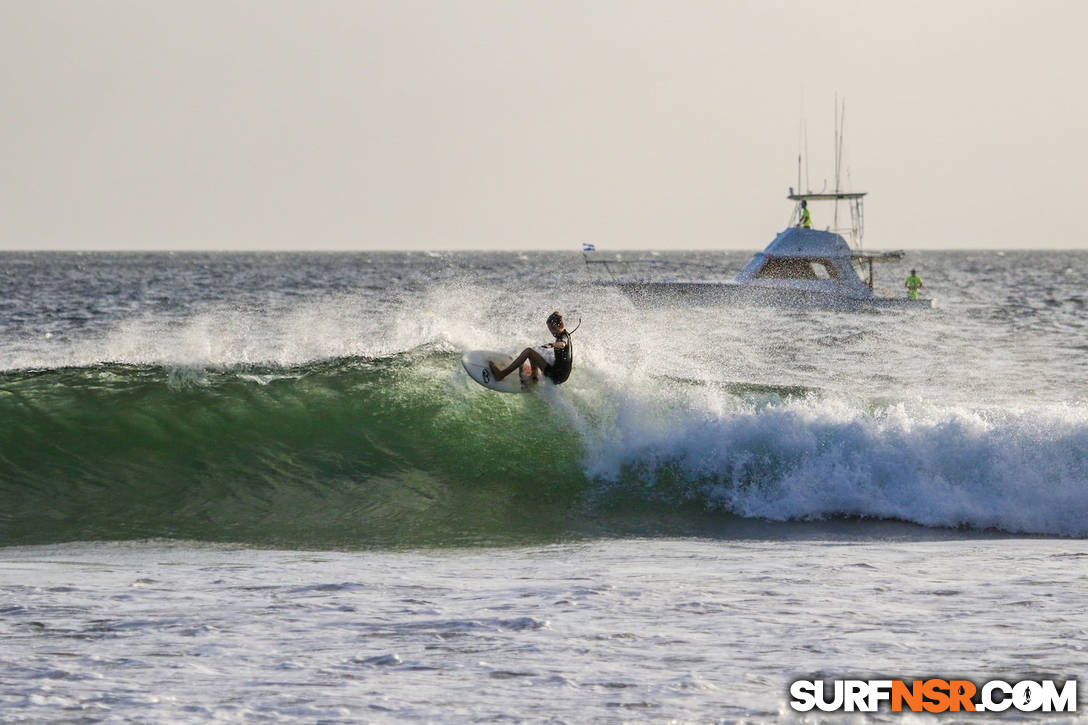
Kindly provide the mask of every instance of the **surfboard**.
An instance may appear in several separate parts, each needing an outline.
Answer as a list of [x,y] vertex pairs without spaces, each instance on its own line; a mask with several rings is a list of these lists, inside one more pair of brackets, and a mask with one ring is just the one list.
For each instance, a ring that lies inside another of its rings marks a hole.
[[464,353],[462,357],[462,365],[473,380],[486,388],[500,392],[511,393],[521,393],[530,391],[537,385],[530,380],[523,384],[517,371],[512,372],[501,381],[495,380],[488,366],[488,362],[494,362],[497,367],[504,368],[512,362],[513,358],[511,354],[482,350],[472,350]]

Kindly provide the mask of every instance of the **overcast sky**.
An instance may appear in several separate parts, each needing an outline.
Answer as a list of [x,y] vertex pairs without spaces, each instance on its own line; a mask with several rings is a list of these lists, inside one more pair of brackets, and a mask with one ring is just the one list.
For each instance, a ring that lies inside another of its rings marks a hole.
[[[282,0],[0,0],[0,249],[577,249],[584,240],[606,249],[762,248],[788,222],[804,123],[813,188],[833,177],[834,96],[846,98],[844,161],[852,188],[866,192],[866,248],[1088,248],[1088,212],[1082,199],[1088,160],[1088,3],[1077,1],[930,0],[789,2],[720,0],[423,0],[286,2]],[[828,209],[814,207],[815,226],[827,224]]]

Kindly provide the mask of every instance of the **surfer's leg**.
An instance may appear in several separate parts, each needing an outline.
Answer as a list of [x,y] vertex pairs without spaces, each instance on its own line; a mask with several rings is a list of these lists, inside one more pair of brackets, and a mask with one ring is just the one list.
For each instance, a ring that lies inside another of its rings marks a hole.
[[533,348],[527,348],[505,368],[500,370],[491,362],[489,362],[489,367],[496,380],[500,381],[513,371],[519,369],[524,362],[529,361],[533,369],[533,373],[534,379],[537,375],[537,369],[545,367],[547,363],[543,358],[538,351]]
[[528,357],[531,367],[531,376],[534,381],[538,381],[541,370],[547,370],[549,366],[548,362],[538,350],[534,348],[530,348],[525,351],[529,353]]
[[526,360],[532,349],[526,348],[523,352],[512,361],[507,367],[500,370],[493,362],[489,361],[489,367],[494,377],[497,381],[501,381],[509,374],[520,367]]

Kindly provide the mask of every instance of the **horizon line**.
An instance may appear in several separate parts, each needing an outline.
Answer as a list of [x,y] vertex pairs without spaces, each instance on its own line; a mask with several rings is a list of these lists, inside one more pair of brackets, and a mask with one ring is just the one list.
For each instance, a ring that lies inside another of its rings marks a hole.
[[[197,247],[172,249],[95,248],[83,249],[62,247],[58,248],[0,248],[0,254],[29,253],[112,254],[121,253],[144,254],[187,254],[191,253],[256,254],[290,253],[295,254],[333,254],[388,253],[411,254],[415,253],[474,252],[507,253],[513,254],[532,253],[610,254],[615,253],[646,252],[668,253],[685,252],[759,252],[764,248],[750,248],[694,247],[667,249],[649,247],[617,248],[598,249],[590,253],[579,249],[547,248],[513,249],[507,248],[465,247],[405,249],[401,248],[350,248],[346,249],[328,248],[309,249],[297,248],[264,248],[260,249]],[[899,247],[898,250],[917,252],[965,251],[992,252],[1029,252],[1088,251],[1088,246],[1050,247],[1037,248],[1025,247],[950,247]]]

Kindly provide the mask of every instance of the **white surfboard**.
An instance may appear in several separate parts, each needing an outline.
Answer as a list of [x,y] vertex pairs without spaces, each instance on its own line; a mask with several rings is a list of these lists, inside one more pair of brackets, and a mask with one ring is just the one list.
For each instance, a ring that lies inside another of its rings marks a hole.
[[512,362],[513,358],[511,354],[482,350],[472,350],[464,353],[462,357],[462,365],[473,380],[486,388],[500,392],[511,393],[521,393],[533,390],[536,384],[529,380],[523,383],[518,371],[513,371],[501,381],[495,380],[489,368],[488,363],[493,361],[498,368],[504,368]]

